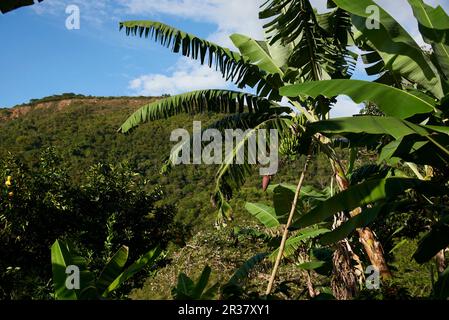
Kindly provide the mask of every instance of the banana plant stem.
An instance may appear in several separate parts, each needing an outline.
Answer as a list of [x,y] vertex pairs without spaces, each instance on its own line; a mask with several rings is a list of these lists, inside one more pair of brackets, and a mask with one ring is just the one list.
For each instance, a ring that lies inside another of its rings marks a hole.
[[266,291],[266,295],[269,295],[271,293],[276,276],[280,263],[282,259],[286,243],[288,236],[289,229],[291,225],[296,207],[297,203],[301,190],[305,177],[306,172],[309,164],[311,160],[312,148],[312,144],[309,150],[308,155],[305,162],[296,190],[293,202],[291,208],[287,223],[284,230],[281,242],[278,253]]

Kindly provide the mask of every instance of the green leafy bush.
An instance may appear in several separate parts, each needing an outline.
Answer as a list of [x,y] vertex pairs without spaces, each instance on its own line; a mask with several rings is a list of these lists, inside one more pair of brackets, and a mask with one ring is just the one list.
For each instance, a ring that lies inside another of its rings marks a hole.
[[[48,298],[51,291],[50,245],[57,239],[70,239],[82,256],[86,257],[92,270],[101,269],[111,255],[122,245],[134,248],[129,259],[134,260],[149,249],[158,245],[162,248],[166,247],[170,241],[183,242],[184,228],[174,222],[175,210],[173,206],[157,204],[165,195],[158,186],[148,185],[146,181],[126,164],[112,165],[98,164],[83,172],[80,184],[73,184],[64,166],[64,162],[50,149],[43,153],[37,167],[31,169],[12,157],[0,163],[1,192],[0,197],[0,238],[3,245],[0,250],[1,259],[0,264],[0,298],[7,299],[30,298]],[[123,287],[121,293],[126,293],[131,287],[139,285],[144,276]],[[41,288],[40,292],[36,293],[37,288]]]

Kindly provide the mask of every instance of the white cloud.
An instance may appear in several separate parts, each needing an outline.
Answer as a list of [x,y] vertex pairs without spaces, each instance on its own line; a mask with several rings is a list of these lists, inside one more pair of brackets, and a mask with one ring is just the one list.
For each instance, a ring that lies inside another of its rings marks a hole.
[[337,97],[337,103],[333,106],[331,111],[330,113],[332,117],[338,117],[351,116],[359,113],[363,106],[363,104],[357,104],[351,100],[348,96],[342,96],[344,95]]
[[156,1],[138,0],[118,0],[120,4],[126,8],[128,13],[133,15],[160,14],[170,15],[192,20],[198,22],[203,22],[215,24],[217,29],[208,36],[209,40],[214,41],[221,45],[230,46],[232,45],[228,37],[231,33],[243,33],[252,37],[257,38],[263,37],[262,23],[258,18],[259,5],[263,4],[263,0],[252,0],[248,1],[236,0],[160,0]]
[[199,66],[192,61],[182,57],[178,62],[169,75],[159,74],[154,74],[142,75],[137,78],[130,81],[129,84],[129,89],[135,94],[140,95],[159,96],[163,94],[177,94],[189,91],[203,89],[214,88],[221,89],[229,87],[221,75],[221,74],[205,66]]
[[[243,1],[239,0],[161,0],[157,1],[135,0],[119,0],[119,3],[127,9],[128,14],[137,15],[150,15],[161,14],[174,16],[198,22],[210,23],[216,26],[215,30],[212,29],[206,39],[235,50],[228,36],[234,33],[242,33],[255,38],[263,38],[263,23],[258,18],[259,7],[264,0]],[[190,61],[185,58],[180,58],[171,74],[150,74],[141,76],[131,81],[129,87],[135,94],[144,95],[159,95],[165,93],[176,94],[192,90],[211,88],[229,88],[230,84],[226,83],[221,74],[197,63]]]

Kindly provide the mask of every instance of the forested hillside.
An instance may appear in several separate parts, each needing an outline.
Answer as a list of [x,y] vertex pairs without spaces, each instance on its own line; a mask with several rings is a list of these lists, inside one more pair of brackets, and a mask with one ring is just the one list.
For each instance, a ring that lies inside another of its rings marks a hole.
[[[170,177],[163,177],[159,173],[163,160],[169,153],[171,146],[169,141],[170,133],[173,129],[180,127],[188,128],[192,126],[190,117],[180,116],[174,121],[161,121],[137,130],[128,137],[117,133],[119,126],[134,109],[141,105],[155,100],[157,98],[110,98],[74,97],[64,96],[35,100],[30,104],[23,105],[10,109],[0,110],[0,145],[2,158],[10,153],[18,157],[31,166],[35,166],[39,160],[39,154],[48,147],[52,147],[63,159],[62,165],[68,169],[71,177],[76,184],[81,177],[80,173],[90,166],[100,162],[116,164],[126,162],[136,171],[143,174],[151,184],[161,184],[167,189],[167,193],[171,195],[170,200],[180,200],[184,210],[190,210],[189,214],[211,212],[209,205],[199,206],[192,197],[196,180],[199,191],[195,192],[195,199],[208,199],[206,186],[210,186],[213,177],[209,168],[199,171],[195,168],[184,168],[174,171]],[[207,122],[208,116],[201,117]]]
[[[84,207],[87,215],[94,213],[96,209],[105,211],[103,222],[86,222],[92,224],[87,231],[76,231],[83,234],[96,225],[107,227],[115,216],[114,211],[127,211],[140,208],[139,192],[158,192],[160,184],[163,195],[156,198],[157,203],[169,205],[160,209],[171,213],[165,218],[160,217],[155,221],[161,237],[169,246],[167,259],[155,277],[150,277],[144,287],[130,296],[136,298],[171,298],[171,288],[176,285],[178,273],[182,272],[197,276],[207,263],[214,270],[213,279],[220,283],[226,282],[235,270],[254,255],[262,251],[272,250],[273,243],[266,242],[257,220],[251,216],[245,208],[246,201],[271,203],[272,193],[262,191],[262,179],[256,171],[231,203],[235,216],[235,222],[223,230],[215,230],[214,225],[217,209],[212,206],[210,198],[214,188],[215,166],[187,166],[175,167],[169,174],[161,174],[160,169],[174,142],[169,142],[170,132],[176,128],[191,129],[193,119],[209,123],[215,119],[213,115],[179,115],[169,120],[163,119],[146,124],[126,135],[118,133],[117,129],[130,113],[141,105],[159,99],[144,97],[136,98],[122,97],[116,98],[86,97],[67,94],[37,100],[9,109],[0,110],[0,134],[1,158],[18,185],[22,194],[33,193],[33,188],[38,188],[41,193],[56,197],[48,207],[58,212],[60,205],[57,198],[63,198],[72,203],[63,212],[75,212]],[[102,253],[99,258],[92,257],[93,264],[100,265],[119,244],[132,244],[138,251],[133,256],[142,254],[146,245],[137,246],[134,238],[125,238],[105,228],[104,238],[89,241],[98,243],[80,251],[96,250]],[[287,264],[281,267],[280,279],[286,281],[286,287],[277,293],[284,298],[307,297],[302,290],[307,274],[297,272],[295,265]],[[402,284],[416,295],[428,294],[430,286],[420,287],[421,277],[427,271],[416,265],[412,266],[405,259],[412,249],[408,247],[403,258],[389,255],[391,264],[398,258],[400,269],[406,266],[410,270]],[[307,177],[311,185],[320,190],[325,188],[332,176],[325,157],[316,155]],[[292,157],[282,159],[280,172],[274,177],[272,183],[293,183],[304,161]],[[269,271],[268,262],[260,265],[258,269],[263,276],[250,279],[245,294],[262,291]],[[37,236],[43,247],[37,249],[44,259],[49,259],[48,243],[38,231]],[[29,217],[29,210],[25,204],[32,196],[17,196],[17,206]],[[11,168],[12,161],[16,167],[25,166],[30,174],[23,173],[22,183]],[[372,160],[369,152],[360,154],[357,165],[367,164]],[[378,231],[383,238],[387,238],[397,230],[384,228],[380,223]],[[145,275],[127,288],[138,288],[144,283]],[[390,239],[385,245],[386,250],[391,250],[399,240]],[[46,298],[49,291],[43,290],[30,295]],[[392,227],[408,220],[406,216],[393,222]],[[99,204],[89,205],[89,201],[96,198],[101,199]],[[314,279],[326,286],[327,277]],[[79,198],[76,194],[78,189],[88,194]],[[124,214],[123,228],[128,228],[126,220],[131,219]],[[127,193],[137,188],[137,194],[130,197]],[[32,203],[41,202],[45,205],[46,199],[34,199]],[[155,240],[153,235],[145,244],[150,245]],[[16,293],[17,297],[26,297],[31,294]],[[139,180],[132,178],[135,173],[139,173]],[[111,195],[118,193],[122,195],[112,199]],[[56,231],[55,237],[65,237]],[[292,283],[287,281],[293,277],[297,279]],[[75,225],[67,231],[76,230]],[[10,281],[6,276],[4,284]],[[38,277],[47,277],[48,273]]]
[[[170,142],[170,134],[174,129],[183,128],[191,131],[193,120],[200,120],[206,125],[218,118],[213,113],[193,116],[181,115],[165,120],[149,123],[126,135],[120,134],[116,131],[123,122],[134,110],[142,105],[160,99],[144,97],[135,98],[129,97],[110,98],[106,97],[88,97],[70,94],[31,100],[29,104],[25,104],[9,109],[0,109],[0,155],[3,159],[10,153],[32,167],[38,163],[42,151],[51,146],[63,160],[61,165],[66,168],[75,183],[80,182],[82,172],[87,168],[97,163],[116,164],[125,162],[135,171],[140,173],[153,185],[160,184],[166,190],[168,203],[176,203],[180,210],[179,219],[193,226],[198,226],[194,220],[199,217],[212,225],[214,220],[210,196],[213,191],[213,184],[216,167],[208,165],[197,166],[193,165],[175,167],[171,174],[161,174],[163,162],[176,142]],[[322,165],[317,165],[313,176],[317,187],[323,187],[329,180],[329,172],[323,158]],[[261,178],[256,173],[247,185],[256,199],[261,193]],[[285,165],[275,179],[286,182],[290,180]],[[300,169],[300,164],[293,160],[289,167],[290,173]],[[243,204],[246,199],[240,199]]]

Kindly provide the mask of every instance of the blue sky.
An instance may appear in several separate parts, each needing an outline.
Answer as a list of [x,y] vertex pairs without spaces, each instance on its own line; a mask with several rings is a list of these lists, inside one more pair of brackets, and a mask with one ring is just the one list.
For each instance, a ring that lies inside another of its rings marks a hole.
[[[216,72],[171,52],[148,40],[125,36],[124,32],[118,32],[118,22],[124,20],[147,19],[158,20],[224,45],[231,45],[227,35],[237,32],[247,34],[256,38],[262,38],[261,22],[257,18],[257,10],[263,0],[101,0],[94,1],[82,0],[46,0],[39,4],[14,11],[0,16],[0,37],[2,45],[0,64],[0,107],[8,107],[25,102],[30,99],[68,92],[102,96],[174,94],[190,90],[213,87],[222,88],[230,87]],[[417,28],[406,0],[377,0],[403,24],[411,34],[417,35]],[[68,30],[65,25],[68,15],[65,11],[69,4],[76,4],[80,10],[81,25],[79,30]],[[346,98],[341,98],[337,115],[347,115],[357,112],[358,106]],[[449,6],[445,0],[426,0],[431,5],[441,4],[448,10]],[[311,0],[321,11],[324,7],[326,0]],[[364,77],[359,72],[356,77]]]
[[[57,93],[70,92],[97,95],[129,95],[138,93],[128,87],[131,80],[142,75],[155,73],[170,74],[171,69],[178,61],[178,56],[171,53],[166,49],[147,41],[126,37],[124,33],[118,31],[118,20],[123,19],[149,18],[163,20],[168,23],[187,29],[206,38],[214,27],[209,23],[192,23],[188,20],[173,16],[149,15],[130,15],[122,8],[123,16],[108,17],[104,14],[100,14],[101,21],[93,20],[90,16],[84,17],[83,13],[90,14],[93,10],[80,2],[81,26],[80,30],[67,30],[64,23],[68,16],[65,12],[66,2],[56,7],[51,6],[52,0],[47,0],[34,8],[28,7],[0,16],[0,37],[2,41],[2,58],[0,62],[0,106],[10,106],[27,101],[31,98],[37,98]],[[118,10],[121,6],[115,5],[107,10]]]

